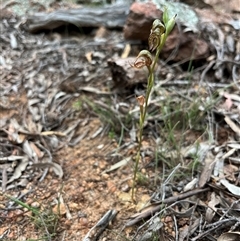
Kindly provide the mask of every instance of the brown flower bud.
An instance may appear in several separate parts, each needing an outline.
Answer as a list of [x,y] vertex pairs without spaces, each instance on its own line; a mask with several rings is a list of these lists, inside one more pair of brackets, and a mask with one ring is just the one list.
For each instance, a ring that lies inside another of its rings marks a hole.
[[145,102],[145,97],[143,95],[136,97],[136,98],[140,106],[143,106]]

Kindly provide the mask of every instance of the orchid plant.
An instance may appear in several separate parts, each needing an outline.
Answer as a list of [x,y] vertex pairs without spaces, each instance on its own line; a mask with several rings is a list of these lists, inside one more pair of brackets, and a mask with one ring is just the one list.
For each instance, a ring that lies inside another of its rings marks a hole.
[[[145,67],[147,67],[148,71],[148,76],[147,87],[145,96],[142,95],[137,97],[137,100],[140,108],[139,127],[139,134],[137,154],[136,154],[134,171],[132,189],[132,200],[134,200],[137,175],[141,154],[143,135],[144,122],[145,122],[148,105],[149,98],[154,84],[154,70],[159,58],[159,56],[167,39],[175,24],[176,15],[170,18],[166,7],[163,13],[163,23],[161,20],[157,19],[153,22],[151,30],[148,41],[149,46],[149,50],[142,50],[138,55],[135,61],[132,66],[138,69]],[[156,51],[154,58],[150,52],[153,52]]]

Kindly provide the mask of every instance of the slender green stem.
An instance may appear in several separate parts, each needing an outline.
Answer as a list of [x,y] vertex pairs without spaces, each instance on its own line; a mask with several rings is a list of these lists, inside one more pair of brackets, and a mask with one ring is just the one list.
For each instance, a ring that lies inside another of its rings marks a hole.
[[146,93],[144,106],[140,106],[140,110],[139,127],[139,136],[137,152],[136,158],[135,162],[134,173],[132,188],[132,200],[134,200],[134,194],[135,190],[136,180],[138,169],[139,164],[141,156],[141,152],[143,136],[143,132],[144,124],[147,112],[149,99],[151,94],[152,88],[154,84],[154,72],[157,62],[159,58],[160,53],[166,41],[167,37],[169,33],[166,33],[162,35],[161,43],[157,49],[157,51],[155,57],[151,66],[149,67],[148,68],[149,74],[148,78],[147,87]]

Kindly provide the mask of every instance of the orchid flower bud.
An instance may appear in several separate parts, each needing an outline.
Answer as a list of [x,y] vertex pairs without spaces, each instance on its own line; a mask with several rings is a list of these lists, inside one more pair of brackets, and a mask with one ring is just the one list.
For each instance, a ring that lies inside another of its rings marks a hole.
[[163,22],[165,26],[166,26],[166,25],[169,20],[169,16],[168,11],[166,6],[164,7],[163,16]]
[[139,104],[139,106],[143,106],[145,102],[145,97],[142,95],[137,97],[136,98]]
[[159,19],[156,19],[153,23],[152,27],[148,41],[149,43],[149,47],[150,51],[153,51],[160,45],[161,41],[161,36],[165,31],[165,27]]
[[144,111],[145,97],[142,95],[135,98],[137,99],[140,109],[140,117],[141,121],[144,121],[143,118]]
[[174,26],[176,21],[175,20],[175,19],[177,15],[177,14],[169,20],[166,25],[166,34],[168,35],[172,30]]
[[133,65],[132,66],[138,69],[140,69],[144,67],[145,66],[149,68],[151,66],[152,62],[152,57],[150,52],[146,50],[142,50],[138,55]]

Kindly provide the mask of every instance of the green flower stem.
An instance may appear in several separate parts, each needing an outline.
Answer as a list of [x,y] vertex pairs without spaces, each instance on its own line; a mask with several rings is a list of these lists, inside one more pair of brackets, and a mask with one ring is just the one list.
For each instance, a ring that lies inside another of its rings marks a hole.
[[139,54],[134,64],[135,68],[141,68],[145,66],[148,68],[148,80],[147,85],[146,96],[140,96],[138,99],[140,107],[139,128],[139,136],[137,152],[136,157],[134,170],[134,174],[132,186],[132,199],[134,202],[134,195],[138,168],[141,156],[141,152],[143,136],[143,130],[147,112],[148,104],[154,82],[154,71],[159,58],[160,54],[168,36],[172,30],[175,24],[176,15],[170,19],[168,15],[167,9],[165,9],[163,15],[164,26],[160,20],[156,19],[153,23],[149,38],[149,45],[150,51],[156,50],[155,56],[152,63],[152,56],[150,52],[146,50],[142,50]]
[[168,35],[166,34],[165,33],[161,43],[157,49],[153,64],[152,63],[151,67],[148,67],[149,76],[148,77],[147,88],[145,100],[145,106],[140,106],[140,110],[139,127],[139,136],[137,153],[135,163],[133,180],[132,187],[132,200],[134,200],[134,196],[135,190],[136,180],[138,169],[139,164],[141,156],[142,141],[143,137],[143,132],[144,124],[146,116],[149,98],[151,93],[154,82],[154,70],[156,65],[159,58],[160,53],[166,41]]

